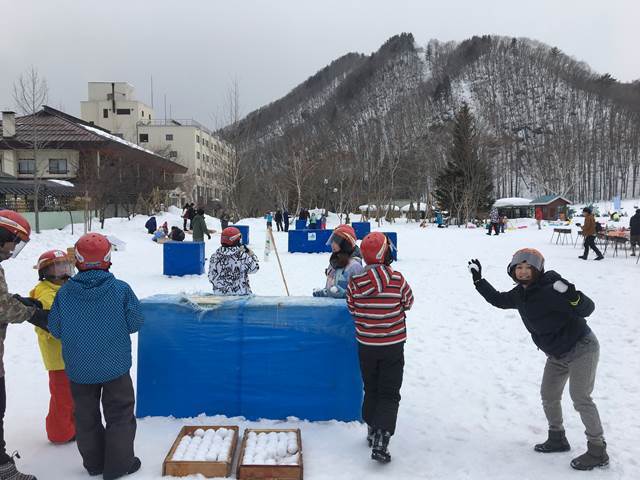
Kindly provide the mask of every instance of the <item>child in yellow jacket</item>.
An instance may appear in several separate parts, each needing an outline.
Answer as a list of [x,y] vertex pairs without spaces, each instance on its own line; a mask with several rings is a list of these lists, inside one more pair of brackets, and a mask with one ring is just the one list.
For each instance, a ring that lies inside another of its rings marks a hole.
[[[49,375],[50,401],[48,414],[46,418],[46,430],[48,439],[53,443],[64,443],[74,440],[75,436],[74,409],[69,380],[65,371],[65,365],[63,360],[61,342],[44,329],[35,327],[39,345],[45,367]],[[30,297],[41,302],[44,310],[50,310],[58,290],[74,273],[74,266],[69,260],[66,253],[60,250],[50,250],[41,255],[36,266],[39,276],[39,282],[30,293]]]

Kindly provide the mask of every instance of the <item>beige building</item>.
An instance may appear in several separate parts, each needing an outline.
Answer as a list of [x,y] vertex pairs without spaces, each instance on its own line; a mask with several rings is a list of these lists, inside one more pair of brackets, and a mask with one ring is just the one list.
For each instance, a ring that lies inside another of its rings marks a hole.
[[152,107],[135,99],[135,88],[126,82],[88,82],[88,101],[81,101],[81,118],[92,124],[108,130],[114,135],[133,143],[137,143],[137,124],[142,121],[152,121],[155,117]]

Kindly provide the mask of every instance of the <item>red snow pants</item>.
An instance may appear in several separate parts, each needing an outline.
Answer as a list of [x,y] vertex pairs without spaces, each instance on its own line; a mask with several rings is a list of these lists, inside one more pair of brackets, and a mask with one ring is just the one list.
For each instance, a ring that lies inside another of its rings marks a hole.
[[53,371],[49,371],[49,387],[51,396],[49,406],[49,410],[46,420],[46,430],[49,441],[56,443],[65,443],[71,441],[75,437],[74,408],[69,380],[64,370],[57,370]]

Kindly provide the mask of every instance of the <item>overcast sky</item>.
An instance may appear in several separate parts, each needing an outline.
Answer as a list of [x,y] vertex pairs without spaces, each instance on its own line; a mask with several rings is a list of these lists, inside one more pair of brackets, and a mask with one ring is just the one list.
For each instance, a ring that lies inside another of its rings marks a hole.
[[12,83],[23,71],[33,65],[47,78],[50,92],[49,104],[78,116],[80,101],[86,99],[88,81],[127,81],[135,86],[138,99],[151,103],[150,79],[153,75],[155,112],[157,116],[164,116],[164,94],[175,118],[193,118],[213,127],[215,112],[219,112],[231,79],[238,78],[242,115],[281,97],[333,60],[348,52],[372,53],[390,37],[401,32],[411,32],[420,46],[432,39],[460,41],[473,35],[492,34],[533,38],[559,48],[566,53],[589,64],[595,72],[609,73],[621,81],[640,79],[640,0],[538,0],[534,1],[490,0],[356,0],[264,0],[108,0],[0,0],[2,38],[0,48],[0,108],[13,108]]

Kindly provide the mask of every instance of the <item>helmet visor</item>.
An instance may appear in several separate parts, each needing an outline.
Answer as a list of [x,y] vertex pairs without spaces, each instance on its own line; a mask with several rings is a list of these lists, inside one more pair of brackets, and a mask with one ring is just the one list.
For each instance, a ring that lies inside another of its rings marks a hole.
[[19,239],[16,235],[16,243],[14,248],[12,252],[11,253],[11,258],[16,258],[26,245],[28,242],[28,240],[23,240]]
[[537,255],[531,252],[525,251],[520,251],[515,254],[512,259],[508,267],[508,273],[511,274],[512,269],[519,264],[526,263],[536,269],[540,272],[542,272],[544,267],[544,259]]
[[49,265],[44,268],[41,273],[44,277],[48,278],[52,278],[59,279],[68,278],[72,277],[75,273],[75,268],[70,262],[66,261],[59,261],[61,262],[56,262]]

